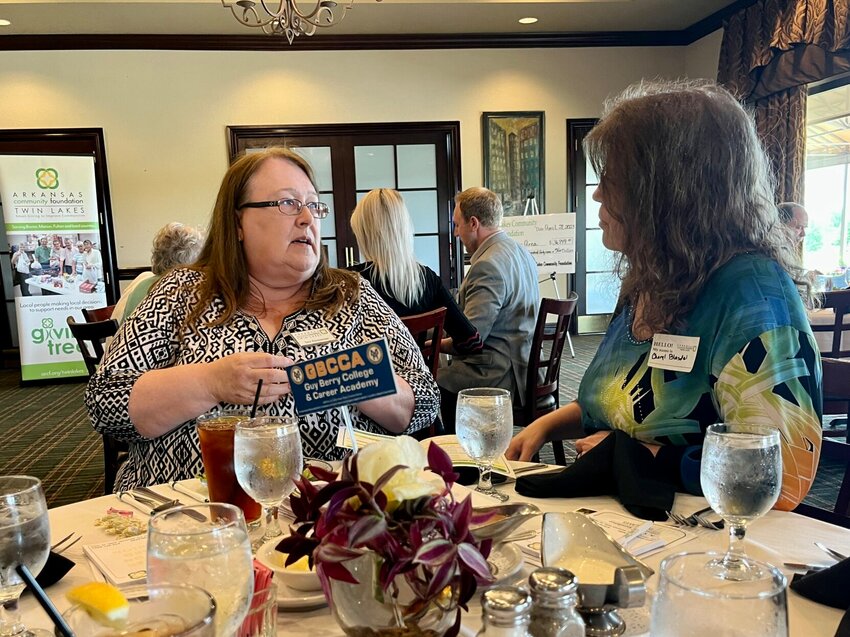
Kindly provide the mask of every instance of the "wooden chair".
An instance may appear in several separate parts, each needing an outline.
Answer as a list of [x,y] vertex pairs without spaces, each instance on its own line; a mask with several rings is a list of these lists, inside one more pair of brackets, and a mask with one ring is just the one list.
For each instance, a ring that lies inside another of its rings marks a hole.
[[[820,324],[814,321],[811,326],[816,338],[819,332],[832,332],[831,346],[827,351],[821,343],[821,354],[826,357],[835,358],[841,358],[850,357],[850,349],[842,349],[842,336],[846,334],[850,338],[850,289],[846,290],[836,290],[824,293],[821,310],[832,309],[834,313],[834,318],[831,324]],[[846,323],[845,315],[848,315]]]
[[[573,292],[568,299],[562,300],[547,298],[542,299],[531,348],[523,407],[514,409],[514,425],[526,426],[541,416],[559,408],[559,379],[562,354],[572,316],[579,296]],[[558,464],[567,465],[563,444],[560,440],[552,442],[555,459]],[[557,317],[554,325],[547,326],[547,319],[551,316]],[[544,345],[549,342],[548,357],[544,358]],[[580,435],[580,431],[576,430],[576,436]]]
[[[74,318],[69,316],[66,320],[67,324],[78,344],[90,377],[94,374],[99,363],[103,356],[105,339],[115,335],[119,327],[117,321],[110,319],[81,323],[77,323]],[[119,441],[107,434],[102,434],[103,444],[104,472],[104,494],[112,494],[118,469],[126,459],[128,451],[127,442]],[[104,307],[101,311],[108,309]]]
[[440,342],[442,336],[444,323],[447,310],[444,306],[432,311],[400,318],[411,333],[421,351],[426,364],[436,380],[439,366]]
[[109,320],[111,317],[115,307],[114,304],[102,308],[92,309],[83,309],[82,312],[86,322],[92,322]]
[[850,421],[850,360],[842,359],[822,358],[823,380],[822,384],[823,398],[823,411],[824,415],[842,414],[844,418],[833,419],[828,426],[824,427],[824,436],[834,437],[839,436],[845,436],[847,442],[850,443],[850,427],[847,426]]
[[822,442],[821,455],[821,461],[828,459],[840,462],[843,466],[843,475],[835,505],[832,510],[822,508],[806,503],[799,504],[794,512],[850,529],[850,446],[847,442],[825,437]]
[[[447,311],[446,307],[441,307],[429,312],[401,317],[402,321],[410,332],[419,347],[426,364],[435,380],[438,376],[440,348],[444,322]],[[421,439],[434,436],[443,430],[442,423],[438,414],[436,421],[428,427],[412,434],[415,439]]]

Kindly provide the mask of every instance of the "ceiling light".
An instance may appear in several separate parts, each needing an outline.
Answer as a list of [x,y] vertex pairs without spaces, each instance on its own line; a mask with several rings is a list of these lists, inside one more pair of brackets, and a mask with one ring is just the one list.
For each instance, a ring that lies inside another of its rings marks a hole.
[[528,24],[534,24],[534,23],[538,22],[538,19],[534,17],[525,17],[519,19],[518,22],[525,25]]
[[[339,23],[353,4],[354,0],[343,0],[344,7],[338,8],[338,3],[330,0],[221,0],[223,6],[231,9],[233,16],[244,26],[260,28],[266,33],[276,35],[285,35],[291,45],[294,38],[303,34],[309,36],[314,34],[317,27],[329,27]],[[313,6],[312,10],[298,8],[299,3]]]
[[7,19],[0,19],[0,26],[9,26],[11,25],[11,21]]

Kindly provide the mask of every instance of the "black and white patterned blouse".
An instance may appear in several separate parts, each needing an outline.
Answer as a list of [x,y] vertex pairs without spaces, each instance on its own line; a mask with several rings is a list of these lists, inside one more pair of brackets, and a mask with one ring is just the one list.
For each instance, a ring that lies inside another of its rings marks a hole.
[[[164,276],[159,284],[142,302],[120,329],[87,387],[85,400],[95,430],[129,442],[129,459],[122,467],[116,480],[115,491],[193,477],[201,471],[202,463],[194,419],[155,439],[144,438],[132,424],[128,411],[130,393],[136,381],[146,371],[184,364],[207,363],[237,352],[264,352],[304,360],[380,338],[386,337],[396,373],[410,384],[415,398],[413,417],[404,434],[428,427],[435,419],[439,405],[437,386],[422,359],[419,349],[406,328],[367,282],[361,280],[360,301],[344,306],[333,318],[318,310],[302,310],[287,317],[280,332],[271,341],[255,317],[239,311],[223,325],[208,327],[211,321],[221,315],[224,305],[217,300],[187,329],[180,329],[198,297],[197,290],[204,274],[186,269],[178,269]],[[304,456],[339,460],[344,452],[335,445],[339,426],[344,426],[339,408],[299,417]],[[338,339],[334,343],[302,348],[289,334],[320,328],[328,328]],[[266,415],[295,416],[293,398],[288,395],[260,409]],[[355,427],[384,434],[390,433],[352,406],[350,412]],[[223,403],[210,411],[230,406]]]

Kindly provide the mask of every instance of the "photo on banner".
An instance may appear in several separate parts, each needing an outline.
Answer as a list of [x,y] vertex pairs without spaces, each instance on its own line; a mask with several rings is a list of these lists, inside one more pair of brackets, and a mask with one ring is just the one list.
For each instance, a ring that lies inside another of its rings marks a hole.
[[88,375],[78,347],[66,323],[67,316],[83,322],[82,309],[107,306],[104,279],[104,260],[101,253],[99,214],[94,164],[92,156],[0,155],[0,199],[9,247],[21,359],[22,381],[38,381]]

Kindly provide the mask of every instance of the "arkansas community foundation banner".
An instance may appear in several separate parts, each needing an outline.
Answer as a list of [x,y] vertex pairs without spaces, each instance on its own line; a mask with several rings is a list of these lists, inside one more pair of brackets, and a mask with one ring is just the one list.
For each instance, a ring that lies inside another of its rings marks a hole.
[[76,341],[66,323],[68,315],[83,322],[82,308],[106,307],[103,259],[100,253],[99,215],[93,156],[0,155],[0,197],[10,248],[23,381],[38,381],[87,375]]

